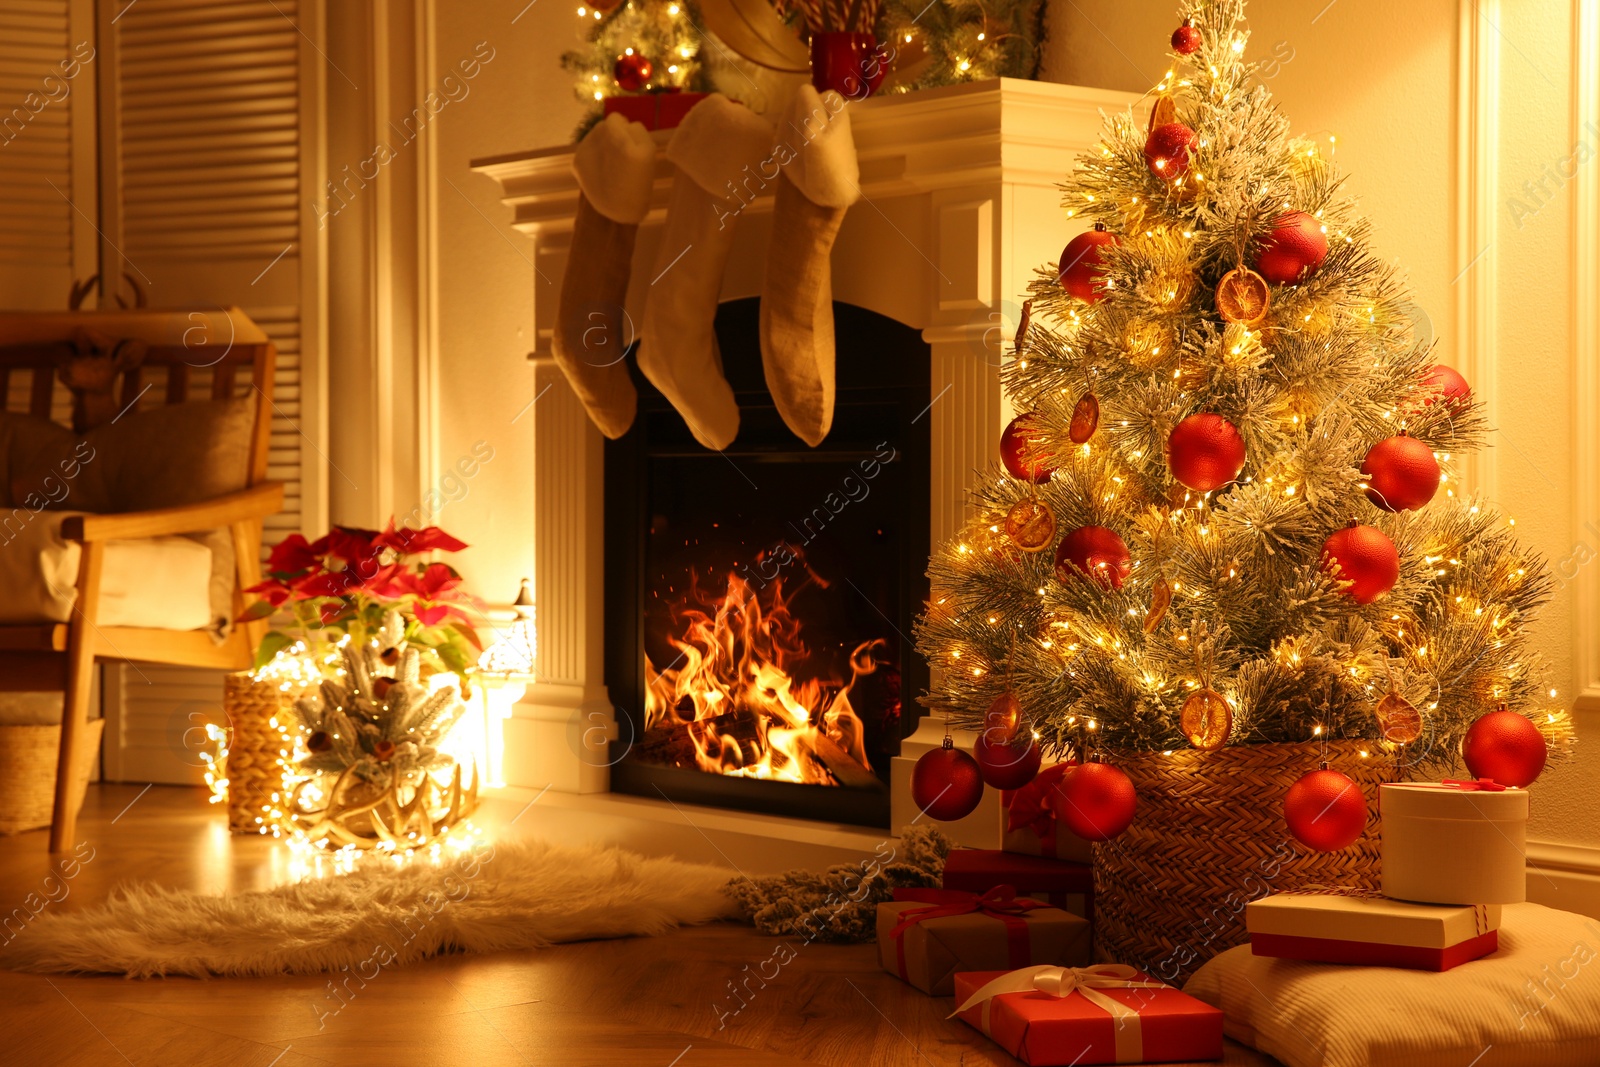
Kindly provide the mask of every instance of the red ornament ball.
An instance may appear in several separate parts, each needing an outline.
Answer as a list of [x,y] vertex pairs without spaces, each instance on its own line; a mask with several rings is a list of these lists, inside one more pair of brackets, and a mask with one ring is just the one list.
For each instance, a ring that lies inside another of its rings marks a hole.
[[1136,790],[1127,775],[1118,768],[1103,763],[1087,763],[1068,771],[1051,796],[1056,818],[1079,837],[1091,841],[1105,841],[1120,835],[1133,820],[1137,803]]
[[1058,577],[1064,581],[1071,577],[1087,577],[1105,587],[1120,589],[1131,571],[1131,555],[1124,541],[1114,530],[1101,526],[1084,526],[1070,531],[1058,545],[1055,560],[1055,570]]
[[1156,126],[1149,134],[1143,151],[1150,171],[1160,177],[1175,178],[1185,173],[1189,164],[1189,150],[1197,136],[1191,128],[1179,122],[1171,122]]
[[1245,461],[1245,445],[1236,428],[1222,416],[1212,413],[1197,413],[1182,420],[1171,432],[1167,445],[1167,462],[1173,477],[1188,488],[1198,492],[1210,492],[1234,480],[1241,471]]
[[1080,234],[1072,239],[1062,252],[1058,267],[1058,280],[1064,290],[1070,295],[1091,304],[1097,302],[1103,294],[1098,287],[1103,279],[1101,254],[1103,247],[1117,244],[1118,238],[1106,230],[1103,224],[1097,223],[1094,229]]
[[1508,787],[1525,787],[1537,779],[1546,764],[1548,750],[1544,737],[1533,723],[1520,714],[1503,709],[1480,716],[1469,728],[1462,744],[1463,757],[1473,777],[1486,777]]
[[1010,475],[1020,480],[1041,484],[1050,480],[1054,467],[1034,456],[1037,432],[1034,413],[1024,413],[1011,420],[1003,432],[1000,443],[1001,461]]
[[971,813],[977,806],[982,796],[984,785],[979,766],[972,756],[953,747],[952,739],[946,736],[942,747],[925,753],[914,765],[911,782],[911,792],[914,803],[932,818],[939,821],[955,821]]
[[1360,469],[1368,481],[1367,496],[1374,505],[1386,511],[1416,510],[1426,505],[1435,494],[1440,483],[1440,468],[1431,448],[1425,443],[1403,432],[1378,442],[1368,452]]
[[653,65],[649,59],[631,50],[627,53],[618,57],[613,67],[613,76],[619,88],[627,92],[636,92],[644,88],[649,82],[653,74]]
[[1353,524],[1337,531],[1326,540],[1323,549],[1323,567],[1330,570],[1336,563],[1339,568],[1338,578],[1352,582],[1346,591],[1360,605],[1370,604],[1391,590],[1399,577],[1399,557],[1393,542],[1380,530],[1369,525]]
[[1324,768],[1304,775],[1290,787],[1284,798],[1284,815],[1290,831],[1299,842],[1312,849],[1329,852],[1343,849],[1357,840],[1365,830],[1368,819],[1368,805],[1360,787],[1347,776],[1339,772]]
[[1173,51],[1181,55],[1189,55],[1195,52],[1201,45],[1201,33],[1194,27],[1191,19],[1185,19],[1183,24],[1172,33],[1170,41]]
[[995,740],[992,744],[987,732],[980,734],[974,745],[973,753],[983,780],[988,786],[1003,790],[1021,789],[1036,777],[1041,767],[1042,755],[1039,745],[1030,732],[1023,732],[1008,742]]
[[1291,284],[1302,280],[1319,269],[1328,252],[1327,238],[1320,221],[1305,212],[1295,211],[1280,216],[1274,221],[1272,230],[1259,244],[1255,269],[1271,283],[1280,285]]
[[1468,402],[1471,396],[1471,387],[1464,377],[1454,369],[1445,365],[1434,365],[1423,379],[1422,384],[1424,391],[1429,394],[1424,404],[1430,404],[1437,400],[1460,403]]

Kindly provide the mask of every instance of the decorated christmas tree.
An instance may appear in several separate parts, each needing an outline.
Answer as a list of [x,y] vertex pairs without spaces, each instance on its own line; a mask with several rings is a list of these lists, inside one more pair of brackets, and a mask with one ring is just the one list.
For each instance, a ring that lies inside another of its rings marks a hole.
[[[1102,142],[1063,184],[1066,215],[1086,228],[1034,282],[1003,382],[1017,412],[999,444],[1002,466],[974,490],[975,517],[930,560],[931,598],[917,637],[937,674],[927,703],[955,726],[982,729],[975,768],[947,750],[925,775],[923,795],[954,782],[969,797],[975,770],[994,786],[1037,745],[1052,755],[1099,761],[1061,812],[1075,831],[1101,841],[1143,823],[1156,836],[1115,841],[1098,858],[1139,869],[1101,889],[1146,894],[1165,864],[1206,866],[1207,856],[1160,855],[1188,839],[1254,838],[1214,865],[1219,900],[1230,870],[1278,848],[1330,850],[1302,880],[1371,885],[1375,851],[1368,826],[1373,784],[1454,769],[1466,738],[1473,771],[1525,786],[1569,727],[1529,645],[1530,616],[1552,589],[1541,563],[1516,542],[1512,522],[1463,489],[1457,465],[1480,442],[1484,424],[1468,384],[1417,334],[1403,278],[1378,253],[1331,160],[1331,146],[1296,137],[1247,62],[1242,0],[1190,0],[1172,40],[1172,68],[1140,108],[1108,119]],[[1232,809],[1236,780],[1261,794],[1259,810]],[[1187,815],[1160,808],[1176,792],[1185,795]]]

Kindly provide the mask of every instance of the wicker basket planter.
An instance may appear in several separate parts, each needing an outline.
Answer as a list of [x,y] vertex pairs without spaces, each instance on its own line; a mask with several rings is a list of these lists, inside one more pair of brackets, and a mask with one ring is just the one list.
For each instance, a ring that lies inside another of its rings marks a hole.
[[[1389,761],[1360,757],[1363,742],[1339,741],[1325,745],[1285,744],[1232,745],[1210,753],[1200,751],[1107,753],[1105,759],[1128,774],[1138,793],[1138,814],[1122,836],[1094,847],[1096,899],[1095,944],[1099,959],[1132,964],[1163,980],[1179,984],[1210,957],[1247,941],[1243,908],[1249,900],[1270,893],[1312,885],[1378,888],[1377,786],[1392,779]],[[1350,776],[1364,790],[1370,814],[1367,832],[1352,846],[1335,854],[1311,851],[1291,837],[1281,815],[1284,794],[1299,777],[1316,768],[1322,750],[1333,767]]]
[[[0,725],[0,834],[13,834],[49,826],[52,820],[55,782],[59,756],[61,729],[60,725]],[[98,751],[105,720],[97,718],[86,723],[78,766],[73,769],[72,787],[81,804]]]
[[224,709],[231,731],[228,754],[217,770],[228,779],[229,830],[238,833],[266,833],[271,827],[265,813],[285,799],[272,796],[282,788],[282,771],[278,761],[287,750],[292,736],[273,721],[286,722],[279,713],[287,713],[304,690],[284,691],[280,682],[256,680],[250,672],[237,672],[225,677]]

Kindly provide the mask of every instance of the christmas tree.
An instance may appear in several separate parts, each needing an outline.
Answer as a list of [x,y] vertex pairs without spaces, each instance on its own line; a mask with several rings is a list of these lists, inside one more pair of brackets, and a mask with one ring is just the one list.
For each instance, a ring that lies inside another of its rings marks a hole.
[[927,703],[966,728],[1018,706],[1046,749],[1170,750],[1346,738],[1401,768],[1451,766],[1472,723],[1503,704],[1558,742],[1570,731],[1528,643],[1529,616],[1552,590],[1545,569],[1514,537],[1513,523],[1462,490],[1457,465],[1482,439],[1483,423],[1467,382],[1443,366],[1415,330],[1402,277],[1378,256],[1331,160],[1331,146],[1294,137],[1246,58],[1242,0],[1190,0],[1173,40],[1174,67],[1154,90],[1149,114],[1111,116],[1101,144],[1063,185],[1067,217],[1092,228],[1072,240],[1058,265],[1037,277],[1003,383],[1019,415],[1001,440],[1002,466],[974,491],[975,518],[930,560],[931,597],[917,636],[937,675]]

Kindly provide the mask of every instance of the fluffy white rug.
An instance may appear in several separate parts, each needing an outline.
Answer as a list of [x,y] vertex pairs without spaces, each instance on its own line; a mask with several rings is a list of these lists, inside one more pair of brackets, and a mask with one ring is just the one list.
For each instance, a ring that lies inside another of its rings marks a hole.
[[189,975],[257,976],[385,967],[451,951],[480,952],[544,947],[557,942],[659,934],[681,924],[699,924],[735,915],[738,907],[723,890],[729,871],[602,848],[572,849],[532,841],[493,845],[434,866],[377,867],[236,896],[216,897],[149,886],[120,887],[105,903],[78,911],[43,915],[0,951],[0,965],[17,971],[122,973],[130,977]]

